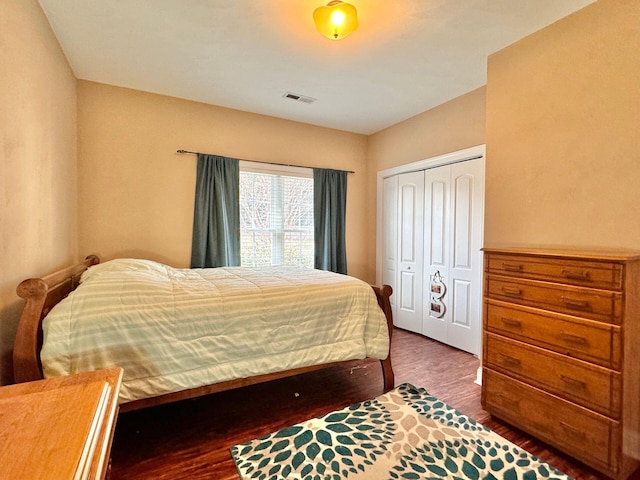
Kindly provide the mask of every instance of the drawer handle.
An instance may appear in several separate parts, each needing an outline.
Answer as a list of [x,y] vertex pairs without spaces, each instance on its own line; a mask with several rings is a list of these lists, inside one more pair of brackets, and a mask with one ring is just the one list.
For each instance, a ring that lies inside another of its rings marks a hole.
[[514,264],[502,263],[502,268],[507,271],[515,272],[519,272],[523,271],[523,265],[519,264]]
[[574,271],[566,269],[561,269],[561,273],[565,278],[570,279],[577,280],[590,281],[590,272],[588,271]]
[[579,388],[583,389],[587,386],[586,382],[575,379],[562,374],[561,373],[560,378],[564,383],[565,383],[570,386]]
[[506,325],[507,325],[520,328],[522,326],[521,321],[514,319],[513,319],[506,317],[501,317],[501,321]]
[[520,366],[521,364],[521,360],[507,355],[501,354],[504,363],[508,365],[515,366]]
[[516,296],[521,296],[522,294],[522,290],[518,288],[514,287],[503,286],[502,289],[503,293],[507,295]]
[[586,438],[586,433],[582,430],[578,428],[566,423],[567,422],[560,421],[559,423],[562,428],[566,431],[575,436],[583,438]]
[[561,300],[567,307],[577,309],[583,310],[588,308],[590,304],[586,301],[562,296]]
[[586,338],[579,336],[563,332],[560,333],[561,338],[567,342],[576,344],[585,345],[588,343]]

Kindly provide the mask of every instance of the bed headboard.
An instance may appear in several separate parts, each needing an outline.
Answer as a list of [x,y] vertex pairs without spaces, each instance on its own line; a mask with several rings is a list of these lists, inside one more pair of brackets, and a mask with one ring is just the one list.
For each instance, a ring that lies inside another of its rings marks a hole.
[[17,288],[17,294],[26,301],[18,326],[13,351],[13,361],[14,381],[18,383],[42,379],[43,375],[40,359],[40,350],[42,346],[42,320],[53,307],[77,287],[81,275],[88,267],[101,263],[98,255],[90,255],[85,258],[84,262],[65,268],[42,278],[32,278],[22,281]]

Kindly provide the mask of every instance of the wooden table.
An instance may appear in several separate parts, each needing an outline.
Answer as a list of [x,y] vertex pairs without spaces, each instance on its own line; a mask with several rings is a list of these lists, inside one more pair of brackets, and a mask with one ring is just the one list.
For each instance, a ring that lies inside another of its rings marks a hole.
[[4,480],[23,479],[48,479],[67,480],[104,479],[107,473],[112,439],[118,410],[118,397],[122,376],[122,368],[112,368],[103,370],[0,387],[0,478]]

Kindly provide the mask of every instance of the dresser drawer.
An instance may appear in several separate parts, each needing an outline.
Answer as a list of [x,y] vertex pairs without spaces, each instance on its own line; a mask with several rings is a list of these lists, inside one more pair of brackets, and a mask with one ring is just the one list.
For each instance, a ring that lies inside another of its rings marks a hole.
[[622,293],[588,288],[569,286],[531,280],[519,279],[501,276],[487,275],[485,289],[489,298],[545,309],[557,312],[615,324],[620,324],[622,316]]
[[621,378],[618,372],[591,364],[496,335],[488,333],[485,337],[485,364],[493,369],[600,413],[616,419],[620,416],[620,398]]
[[485,330],[542,347],[605,367],[619,370],[621,366],[621,342],[620,327],[595,321],[585,320],[579,318],[528,307],[519,306],[495,300],[485,300]]
[[615,473],[619,468],[616,458],[619,434],[619,423],[564,400],[485,368],[483,372],[483,406],[489,412],[557,447],[599,470]]
[[519,255],[489,254],[486,269],[489,273],[529,278],[573,285],[605,289],[622,290],[622,265],[617,263],[547,258],[541,257],[531,257]]

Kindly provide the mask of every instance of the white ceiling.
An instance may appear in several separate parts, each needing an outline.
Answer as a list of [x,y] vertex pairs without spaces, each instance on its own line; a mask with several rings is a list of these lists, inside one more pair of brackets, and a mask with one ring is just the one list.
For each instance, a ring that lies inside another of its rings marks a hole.
[[[358,10],[360,28],[345,39],[334,42],[323,37],[314,29],[312,11],[329,0],[39,0],[77,78],[177,97],[356,133],[371,134],[486,84],[486,60],[488,55],[593,2],[584,0],[349,0]],[[312,104],[301,103],[282,97],[287,91],[318,99]]]

